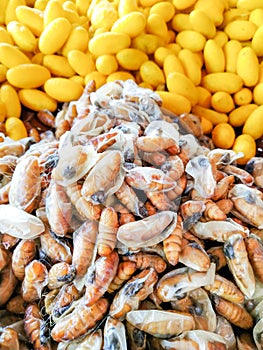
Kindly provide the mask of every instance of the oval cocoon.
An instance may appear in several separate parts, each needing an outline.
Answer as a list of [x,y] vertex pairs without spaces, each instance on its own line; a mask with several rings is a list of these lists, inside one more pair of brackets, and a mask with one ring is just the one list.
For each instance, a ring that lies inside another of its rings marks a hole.
[[230,94],[223,91],[219,91],[215,93],[214,93],[212,97],[211,98],[211,105],[217,112],[224,113],[228,113],[232,110],[234,109],[235,105],[232,97]]
[[212,20],[206,14],[206,13],[198,9],[193,9],[195,10],[191,11],[189,16],[190,22],[192,26],[195,31],[199,32],[205,36],[210,39],[214,37],[216,33],[216,28]]
[[119,18],[113,25],[111,29],[112,32],[116,32],[126,34],[133,38],[139,35],[144,29],[146,25],[146,19],[145,15],[140,12],[136,11],[134,11],[124,16]]
[[160,84],[164,84],[165,82],[165,78],[163,72],[160,68],[155,62],[151,61],[147,61],[143,63],[140,68],[140,74],[143,81],[148,83],[155,87],[156,87]]
[[201,51],[204,47],[206,42],[206,38],[200,33],[192,30],[185,30],[180,32],[179,32],[176,37],[176,43],[177,43],[183,48],[189,49],[194,52],[196,52]]
[[251,44],[251,45],[255,52],[257,56],[263,56],[263,25],[261,25],[256,31],[252,39]]
[[236,139],[232,148],[236,153],[242,152],[244,155],[243,157],[236,160],[238,164],[245,165],[250,159],[256,155],[256,143],[254,139],[250,135],[246,134],[240,134]]
[[149,33],[162,37],[167,37],[168,31],[168,29],[166,23],[161,15],[157,14],[152,14],[147,18],[146,31]]
[[132,47],[135,48],[136,48],[144,52],[149,55],[154,53],[159,46],[160,46],[160,40],[162,39],[157,36],[152,34],[145,34],[143,33],[132,40]]
[[161,98],[162,100],[162,107],[163,107],[171,111],[177,115],[179,115],[183,113],[190,113],[191,109],[191,104],[189,100],[185,97],[176,93],[165,91],[156,91]]
[[257,26],[253,23],[249,21],[243,20],[235,20],[229,23],[228,23],[224,29],[224,30],[229,37],[231,39],[235,39],[241,41],[246,41],[251,39],[255,33],[257,29]]
[[130,38],[127,34],[114,32],[104,32],[106,33],[101,33],[94,36],[89,42],[89,50],[93,55],[98,56],[105,54],[115,54],[121,50],[129,47],[131,42]]
[[235,140],[235,132],[233,128],[230,124],[226,123],[218,123],[213,129],[211,134],[213,143],[214,143],[215,147],[220,148],[227,149],[231,148]]
[[76,73],[70,65],[66,57],[61,56],[57,55],[44,55],[43,60],[43,66],[44,66],[50,71],[52,75],[62,77],[70,77],[72,76]]
[[44,92],[37,89],[20,89],[18,93],[19,98],[22,104],[26,107],[30,109],[35,111],[48,110],[52,112],[54,112],[57,108],[57,103],[54,99],[49,96]]
[[6,109],[6,118],[13,117],[19,118],[21,114],[21,104],[17,93],[14,87],[13,87],[7,83],[3,85],[2,85],[0,89],[0,91],[1,101],[5,103]]
[[14,67],[14,66],[26,63],[30,63],[30,62],[29,58],[16,47],[7,43],[0,43],[0,62],[8,68]]
[[197,105],[192,108],[192,112],[201,118],[203,117],[210,121],[213,125],[216,125],[220,123],[226,123],[228,122],[228,118],[226,114],[224,113],[220,113],[214,110],[207,108],[202,107],[198,105]]
[[229,72],[220,72],[216,73],[212,73],[207,75],[203,77],[201,83],[203,87],[204,87],[213,93],[219,91],[224,91],[230,94],[234,93],[240,90],[243,84],[242,78],[237,75],[237,74]]
[[95,64],[92,55],[89,53],[85,53],[81,51],[77,50],[73,50],[68,53],[68,61],[70,65],[78,75],[84,76],[89,73],[95,69]]
[[236,73],[236,66],[237,58],[239,53],[242,48],[242,44],[239,41],[235,40],[229,40],[224,46],[223,50],[224,50],[226,66],[225,64],[225,70],[228,72]]
[[192,81],[189,78],[182,74],[177,72],[175,72],[169,74],[166,80],[168,91],[176,93],[185,97],[189,100],[192,106],[196,104],[198,100],[198,96],[196,88]]
[[256,24],[258,28],[259,27],[262,25],[263,25],[263,8],[259,8],[252,10],[249,16],[249,20],[255,24]]
[[225,56],[222,48],[217,44],[215,40],[210,39],[206,42],[203,53],[204,61],[207,73],[224,72],[225,68]]
[[42,11],[38,9],[29,7],[30,6],[25,6],[21,5],[16,8],[16,14],[17,20],[25,25],[30,29],[32,33],[38,37],[42,33],[44,26],[43,21],[44,23]]
[[108,75],[118,70],[118,63],[116,58],[115,55],[111,55],[107,54],[105,55],[99,56],[96,60],[95,64],[97,71],[105,75]]
[[183,49],[178,53],[178,57],[182,64],[186,75],[196,86],[200,84],[202,75],[200,65],[195,53],[187,49]]
[[254,87],[253,94],[253,99],[255,103],[259,105],[263,105],[263,82],[262,82],[258,84]]
[[61,17],[61,18],[65,16],[65,14],[63,10],[62,3],[61,3],[58,1],[52,1],[52,0],[47,2],[45,7],[44,14],[44,28],[46,28],[48,24],[52,22],[55,19]]
[[66,18],[60,17],[55,19],[47,25],[42,33],[39,38],[39,50],[45,54],[53,54],[56,52],[63,46],[67,39],[70,33],[71,29],[72,28],[70,23]]
[[18,118],[12,117],[11,117],[6,120],[5,125],[6,131],[6,135],[10,137],[11,139],[15,140],[19,140],[28,136],[27,133],[27,131],[23,122],[23,121]]
[[72,30],[66,42],[62,48],[62,55],[67,56],[68,54],[71,50],[75,50],[86,51],[88,47],[89,38],[89,34],[87,30],[83,27],[81,26],[77,26],[72,29]]
[[247,120],[246,120],[242,131],[244,135],[245,134],[248,134],[254,138],[255,139],[256,139],[260,138],[263,134],[263,107],[262,105],[258,107],[249,115],[249,116]]
[[258,81],[259,77],[259,62],[255,52],[251,47],[243,47],[239,52],[237,59],[237,65],[236,70],[237,74],[241,77],[243,81],[245,86],[251,87],[255,85]]
[[229,122],[232,126],[237,127],[239,127],[243,125],[249,116],[258,106],[257,104],[247,104],[234,109],[229,115]]
[[165,22],[169,22],[173,17],[175,13],[175,8],[172,3],[164,1],[160,1],[162,2],[157,3],[152,6],[150,10],[150,14],[158,14],[162,16],[165,21]]
[[134,48],[127,48],[120,51],[116,54],[116,58],[120,66],[128,70],[139,70],[142,64],[148,60],[148,57],[144,52]]
[[[7,24],[6,25],[10,22],[16,19],[16,8],[21,5],[26,5],[26,1],[24,0],[8,0],[7,3],[7,5],[5,9],[5,19],[3,23]],[[1,0],[1,3],[5,3],[5,0]],[[1,9],[1,10],[3,9],[2,4]]]
[[[253,95],[252,92],[249,88],[243,87],[241,90],[234,94],[233,98],[236,105],[240,106],[249,104],[250,103],[251,103],[255,89],[259,84],[254,88]],[[259,104],[263,104],[263,100],[262,98],[262,103]],[[257,103],[255,100],[255,96],[254,99],[254,101]],[[263,97],[263,94],[262,95]]]
[[7,28],[8,31],[11,35],[16,45],[21,49],[25,51],[33,52],[36,50],[37,46],[37,42],[36,38],[30,30],[30,29],[23,24],[17,21],[12,21],[8,23]]
[[165,57],[163,65],[163,70],[167,80],[168,75],[171,73],[177,72],[182,74],[184,75],[185,73],[184,68],[182,62],[176,54],[169,54],[169,55]]
[[77,100],[81,95],[83,91],[83,87],[78,83],[72,80],[71,80],[64,78],[56,77],[58,78],[51,78],[46,81],[44,85],[44,89],[47,94],[56,100],[60,102],[69,102],[73,100]]
[[51,77],[51,75],[48,69],[40,65],[36,64],[23,64],[10,68],[7,72],[6,76],[9,83],[16,87],[21,88],[36,88],[42,86],[45,82],[45,81]]

